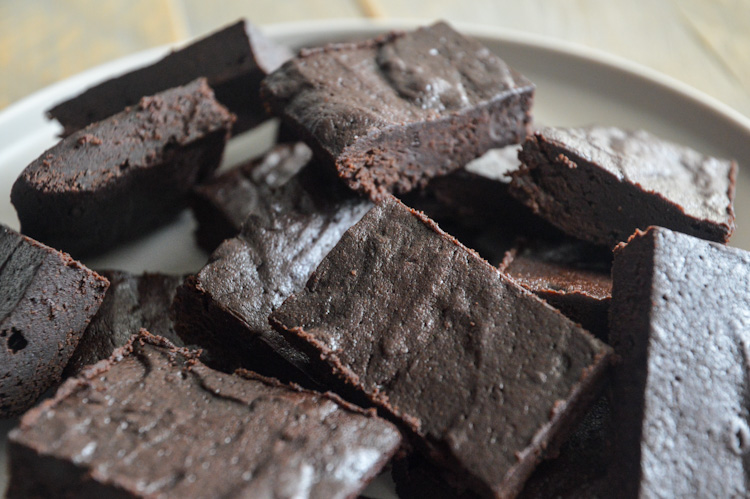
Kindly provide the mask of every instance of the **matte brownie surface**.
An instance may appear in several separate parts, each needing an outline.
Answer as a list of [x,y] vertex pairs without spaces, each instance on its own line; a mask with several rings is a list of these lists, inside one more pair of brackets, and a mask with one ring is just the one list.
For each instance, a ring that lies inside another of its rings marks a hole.
[[259,87],[261,79],[291,57],[291,52],[269,40],[247,21],[241,20],[171,53],[156,63],[103,82],[75,97],[59,104],[48,111],[48,117],[57,119],[64,127],[63,135],[67,136],[94,122],[100,121],[138,103],[142,97],[152,95],[172,87],[184,85],[199,77],[206,77],[218,100],[239,117],[233,128],[234,133],[246,130],[264,120],[266,116],[259,98]]
[[661,228],[651,228],[634,236],[616,249],[613,267],[613,293],[610,315],[612,344],[622,359],[615,371],[613,391],[613,424],[616,429],[614,474],[622,497],[748,497],[750,490],[747,478],[750,447],[750,398],[750,253]]
[[260,92],[275,114],[309,143],[321,161],[333,168],[352,189],[378,199],[390,192],[400,194],[425,185],[430,178],[455,170],[492,148],[520,142],[527,132],[534,87],[527,79],[510,68],[479,42],[461,35],[443,22],[408,33],[392,33],[365,42],[330,45],[322,48],[305,50],[264,80]]
[[24,170],[13,185],[10,198],[18,213],[23,233],[80,257],[101,252],[122,241],[136,237],[170,221],[186,206],[188,190],[218,167],[234,117],[213,98],[215,97],[203,78],[182,87],[177,87],[141,100],[136,106],[72,134],[44,153]]
[[122,271],[107,270],[98,272],[109,280],[110,286],[98,311],[86,329],[78,346],[65,369],[65,376],[77,374],[85,367],[109,357],[116,348],[124,346],[134,334],[143,328],[156,335],[164,337],[178,346],[182,346],[182,342],[176,334],[168,312],[178,286],[182,284],[184,277],[152,273],[135,275]]
[[451,470],[483,495],[506,497],[517,493],[545,451],[553,451],[596,394],[612,353],[609,348],[441,231],[435,224],[392,198],[386,198],[344,235],[338,245],[329,253],[301,291],[290,298],[270,316],[272,324],[325,369],[335,373],[412,431],[417,445],[436,463]]
[[277,497],[352,498],[379,472],[399,446],[402,438],[394,425],[330,396],[289,387],[251,373],[229,375],[212,370],[201,364],[193,351],[175,348],[167,341],[143,332],[111,357],[65,383],[53,398],[26,414],[10,436],[11,480],[8,497],[54,496],[79,497]]
[[195,187],[190,198],[192,210],[199,224],[195,235],[199,244],[208,251],[213,251],[223,240],[237,235],[243,223],[250,214],[260,209],[259,206],[272,194],[268,192],[283,185],[311,160],[312,154],[309,148],[299,141],[293,144],[279,144],[261,158],[238,166]]
[[578,128],[555,128],[545,127],[528,137],[519,156],[524,165],[514,176],[510,191],[538,214],[572,236],[610,247],[628,238],[636,230],[658,225],[706,239],[727,242],[735,229],[733,203],[737,164],[732,161],[716,159],[686,147],[662,140],[644,131],[631,131],[602,127]]
[[58,383],[64,368],[77,346],[89,322],[99,308],[109,284],[105,279],[63,253],[41,244],[0,224],[0,419],[20,413],[30,407],[44,391]]
[[202,345],[214,359],[224,359],[224,368],[245,367],[286,378],[286,374],[273,371],[279,359],[274,359],[274,352],[304,370],[307,363],[306,357],[291,347],[268,323],[268,315],[290,295],[303,287],[310,274],[347,229],[357,222],[373,206],[369,200],[358,197],[312,162],[279,189],[258,189],[259,196],[255,211],[247,218],[239,235],[224,242],[212,255],[207,265],[194,276],[190,277],[179,290],[173,307],[177,331],[186,343]]

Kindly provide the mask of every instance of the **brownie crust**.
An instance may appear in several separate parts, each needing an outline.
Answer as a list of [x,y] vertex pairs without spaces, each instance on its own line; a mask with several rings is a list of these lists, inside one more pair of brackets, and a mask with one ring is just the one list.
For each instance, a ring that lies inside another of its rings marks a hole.
[[59,382],[64,368],[78,344],[90,320],[99,308],[109,284],[107,280],[63,253],[41,244],[0,224],[0,418],[7,418],[18,414],[29,408],[42,393]]
[[192,186],[205,178],[218,167],[234,117],[215,100],[204,79],[199,79],[183,87],[177,87],[151,97],[143,98],[138,105],[72,134],[44,153],[24,170],[13,185],[11,198],[20,219],[22,232],[52,246],[69,252],[78,257],[100,253],[123,241],[140,236],[172,220],[187,205],[187,195]]
[[255,27],[245,20],[241,20],[169,54],[158,62],[96,85],[77,96],[52,107],[47,113],[50,118],[58,120],[63,126],[63,137],[122,111],[125,107],[136,105],[142,97],[152,95],[173,87],[184,85],[200,77],[206,77],[218,100],[238,117],[232,131],[236,134],[255,126],[267,117],[259,98],[259,86],[263,77],[277,68],[292,55],[289,50],[270,41]]
[[303,51],[264,80],[260,91],[270,109],[311,146],[316,155],[353,189],[376,200],[388,193],[402,194],[425,185],[430,178],[455,170],[490,149],[521,141],[528,131],[534,86],[478,42],[458,34],[444,22],[408,33],[392,33],[364,42],[332,45]]

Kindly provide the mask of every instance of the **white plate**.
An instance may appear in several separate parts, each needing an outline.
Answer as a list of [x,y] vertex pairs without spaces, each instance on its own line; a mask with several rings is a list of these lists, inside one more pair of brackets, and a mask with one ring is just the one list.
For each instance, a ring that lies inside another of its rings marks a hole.
[[[576,125],[597,124],[646,129],[662,137],[688,145],[700,151],[717,156],[736,159],[741,167],[737,190],[736,211],[740,220],[731,244],[750,250],[750,228],[744,225],[743,215],[750,217],[750,200],[743,197],[750,182],[750,176],[743,165],[750,169],[750,120],[719,102],[677,81],[622,59],[571,44],[522,33],[477,26],[458,25],[459,30],[478,38],[507,62],[530,78],[537,85],[534,112],[537,122],[552,125]],[[26,165],[55,143],[60,126],[44,118],[44,110],[102,80],[156,60],[169,49],[163,47],[139,53],[98,67],[53,85],[19,102],[0,113],[0,221],[18,229],[18,222],[9,198],[11,184]],[[187,211],[179,221],[146,238],[85,264],[97,268],[118,268],[136,272],[147,270],[175,273],[194,272],[202,266],[207,257],[194,243],[192,235],[194,224]],[[277,41],[294,46],[310,46],[332,41],[369,37],[389,29],[412,28],[418,24],[413,21],[377,22],[342,20],[336,21],[298,23],[269,26],[264,31]],[[223,163],[229,166],[260,153],[267,144],[271,128],[267,126],[260,134],[251,133],[232,140]],[[0,493],[5,489],[7,478],[5,467],[5,435],[14,422],[0,420]],[[389,495],[387,482],[380,480],[366,492],[372,497]]]

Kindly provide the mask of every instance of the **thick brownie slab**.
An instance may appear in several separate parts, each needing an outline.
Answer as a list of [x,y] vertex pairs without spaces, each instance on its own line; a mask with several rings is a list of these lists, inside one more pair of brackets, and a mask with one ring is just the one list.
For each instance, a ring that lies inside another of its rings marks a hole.
[[621,245],[615,250],[610,332],[612,343],[622,360],[615,371],[613,391],[613,424],[616,429],[613,473],[623,497],[748,497],[748,472],[750,398],[750,253],[660,228],[651,228],[633,236],[626,245]]
[[499,268],[522,286],[531,291],[601,339],[607,341],[609,303],[611,298],[611,270],[612,254],[608,249],[568,238],[561,238],[553,240],[520,241],[512,250],[508,251]]
[[79,342],[88,323],[99,307],[109,284],[107,280],[72,259],[68,255],[43,245],[0,224],[0,419],[20,413],[32,405],[42,393],[59,381],[64,368]]
[[177,87],[141,100],[136,106],[72,134],[44,153],[24,170],[13,185],[11,199],[18,213],[23,233],[78,256],[101,252],[112,247],[117,243],[143,234],[173,219],[186,205],[188,191],[218,166],[234,118],[215,98],[203,78],[182,87]]
[[386,198],[342,237],[341,241],[325,258],[302,291],[292,296],[270,316],[271,323],[299,348],[305,348],[322,369],[335,373],[415,434],[415,442],[436,463],[451,470],[483,495],[503,497],[516,494],[546,450],[553,451],[595,394],[610,360],[611,350],[547,304],[519,286],[441,230],[434,223],[392,198]]
[[85,367],[109,357],[116,348],[123,346],[142,328],[167,339],[178,346],[184,346],[175,331],[168,312],[178,286],[182,284],[184,277],[152,273],[134,275],[127,272],[114,270],[105,270],[98,273],[109,280],[110,286],[98,311],[89,324],[65,370],[64,375],[69,376],[77,374]]
[[611,127],[563,128],[544,127],[526,139],[519,157],[524,166],[514,174],[510,191],[535,212],[572,236],[611,247],[627,238],[636,230],[658,225],[706,239],[727,242],[735,228],[733,204],[737,163],[709,157],[687,147],[662,140],[644,131],[627,131]]
[[261,94],[275,114],[309,143],[319,158],[335,170],[352,189],[377,199],[389,192],[400,194],[424,185],[431,178],[459,168],[489,149],[522,141],[531,120],[530,111],[535,86],[476,41],[462,36],[443,22],[408,33],[392,33],[365,42],[332,45],[303,51],[265,79],[261,87]]
[[72,98],[57,105],[47,112],[48,116],[58,120],[64,127],[63,136],[67,136],[94,122],[100,121],[138,103],[142,97],[152,95],[173,87],[184,85],[199,77],[206,77],[218,100],[238,116],[232,133],[243,132],[267,118],[259,97],[260,80],[292,56],[289,50],[270,41],[256,28],[245,20],[241,20],[171,53],[156,63],[133,71],[101,83]]
[[299,142],[291,144],[279,144],[259,159],[242,164],[195,187],[190,198],[190,204],[198,224],[196,235],[199,245],[208,251],[212,251],[224,240],[238,234],[244,221],[270,194],[268,190],[277,188],[284,184],[312,159],[312,152],[304,143]]
[[354,497],[374,477],[400,445],[401,437],[394,425],[349,405],[332,396],[305,391],[248,373],[229,375],[209,369],[197,360],[196,352],[175,348],[166,340],[143,333],[108,359],[84,371],[81,377],[68,380],[53,398],[26,414],[9,437],[11,480],[8,497],[288,497],[339,498]]
[[[305,370],[308,358],[291,347],[268,323],[268,315],[290,295],[303,287],[310,274],[347,229],[359,220],[373,206],[369,200],[357,197],[313,162],[279,188],[257,190],[258,199],[254,212],[247,218],[240,234],[224,242],[211,256],[207,265],[194,276],[190,277],[178,291],[173,308],[177,332],[187,344],[197,344],[204,348],[223,369],[232,369],[242,366],[267,374],[289,379],[288,374],[276,370],[287,363],[278,358],[279,354],[298,367]],[[292,375],[292,380],[302,381]]]

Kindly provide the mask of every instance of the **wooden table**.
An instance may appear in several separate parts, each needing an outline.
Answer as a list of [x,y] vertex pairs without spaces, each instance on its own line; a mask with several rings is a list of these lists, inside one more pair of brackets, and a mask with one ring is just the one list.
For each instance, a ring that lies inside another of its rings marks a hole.
[[543,1],[475,0],[414,0],[407,2],[400,0],[227,0],[220,2],[193,0],[4,0],[0,7],[0,109],[47,85],[98,64],[147,48],[204,34],[242,16],[257,24],[332,18],[357,18],[361,17],[435,19],[482,24],[534,33],[581,44],[621,56],[669,75],[704,92],[750,117],[750,0],[634,0],[622,1],[570,0]]

